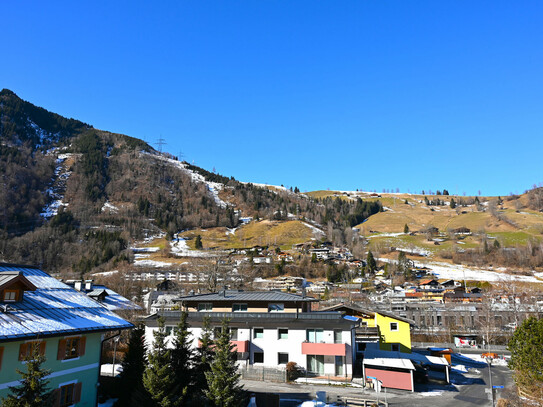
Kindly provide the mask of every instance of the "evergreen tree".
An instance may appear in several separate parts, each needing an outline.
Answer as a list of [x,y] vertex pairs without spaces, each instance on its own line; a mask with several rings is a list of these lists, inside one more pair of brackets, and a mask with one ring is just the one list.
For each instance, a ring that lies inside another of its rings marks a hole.
[[407,224],[405,224],[404,227],[404,234],[408,234],[409,232],[409,228]]
[[451,198],[450,204],[450,208],[453,209],[457,208],[456,207],[456,203],[454,199],[455,198]]
[[159,329],[153,332],[154,338],[153,349],[148,355],[148,364],[146,367],[143,378],[143,384],[152,399],[154,406],[161,407],[170,407],[175,406],[175,395],[173,394],[174,378],[170,363],[171,353],[167,348],[165,342],[166,334],[163,317],[158,319]]
[[371,251],[368,251],[366,263],[367,263],[367,268],[369,272],[374,273],[377,268],[376,262],[373,255]]
[[543,359],[541,356],[543,353],[543,319],[538,320],[534,317],[530,317],[524,321],[515,331],[507,346],[508,350],[511,351],[511,358],[509,363],[509,367],[515,370],[515,380],[518,386],[526,389],[530,391],[539,391],[539,395],[543,398]]
[[199,339],[200,345],[194,357],[193,370],[193,374],[195,385],[196,394],[194,396],[196,399],[205,397],[204,392],[208,390],[206,375],[211,369],[210,365],[213,360],[214,355],[212,349],[213,342],[212,339],[212,330],[210,326],[210,319],[206,316],[203,320],[203,325],[201,337]]
[[146,365],[147,365],[145,340],[144,338],[145,330],[143,325],[139,325],[131,332],[127,351],[122,362],[122,372],[119,379],[119,398],[116,406],[122,407],[139,406],[144,406],[149,405],[149,396],[143,385],[143,377]]
[[33,344],[31,355],[25,358],[26,364],[26,373],[18,369],[16,370],[22,377],[20,386],[14,387],[9,387],[11,394],[2,399],[2,407],[33,407],[52,406],[54,401],[52,391],[48,389],[48,380],[44,379],[52,372],[42,369],[42,365],[45,361],[45,357],[40,354],[39,343]]
[[427,197],[425,195],[424,199],[425,205],[430,206],[430,203]]
[[400,252],[398,256],[398,271],[404,275],[408,280],[411,276],[412,271],[413,263],[410,259],[409,260],[404,252]]
[[205,373],[208,385],[208,390],[204,393],[213,406],[218,407],[239,407],[242,403],[242,387],[239,382],[241,376],[238,371],[235,359],[234,345],[230,341],[231,338],[227,319],[223,319],[221,330],[215,342],[214,358],[211,364],[211,370]]
[[195,249],[202,249],[203,247],[201,235],[197,235],[195,239]]
[[193,383],[193,374],[192,363],[193,355],[192,353],[189,326],[187,322],[188,313],[183,311],[175,333],[174,347],[171,351],[171,366],[175,379],[175,391],[178,404],[186,400],[189,392],[189,388]]

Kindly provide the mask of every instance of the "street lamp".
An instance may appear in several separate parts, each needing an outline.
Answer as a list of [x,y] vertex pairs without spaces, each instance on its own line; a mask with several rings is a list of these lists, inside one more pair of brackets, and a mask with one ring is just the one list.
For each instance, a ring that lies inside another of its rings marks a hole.
[[492,407],[494,407],[494,395],[492,381],[492,376],[491,369],[492,359],[491,357],[487,357],[486,360],[488,364],[489,372],[489,384],[491,397],[492,403]]

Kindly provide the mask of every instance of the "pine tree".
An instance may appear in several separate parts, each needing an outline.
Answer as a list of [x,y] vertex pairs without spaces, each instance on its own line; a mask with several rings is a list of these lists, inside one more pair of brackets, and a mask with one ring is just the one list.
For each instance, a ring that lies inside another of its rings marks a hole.
[[193,383],[193,374],[192,363],[193,355],[192,353],[189,326],[187,322],[188,313],[183,311],[175,333],[174,347],[171,351],[171,366],[175,379],[175,392],[178,404],[186,400],[189,393],[189,388]]
[[11,394],[2,399],[2,407],[32,407],[53,406],[53,392],[48,389],[48,380],[44,379],[52,372],[42,369],[42,365],[45,361],[45,357],[40,354],[39,343],[32,346],[32,353],[25,359],[27,372],[16,370],[22,377],[20,386],[13,387],[9,387]]
[[405,224],[404,227],[404,234],[410,233],[409,232],[409,228],[407,224]]
[[213,342],[212,339],[212,331],[210,325],[210,319],[206,316],[203,320],[203,324],[201,337],[199,339],[199,346],[194,357],[193,370],[193,374],[195,385],[196,395],[195,393],[194,398],[204,398],[204,392],[208,390],[206,375],[211,369],[210,366],[213,360],[214,355],[212,349]]
[[515,370],[515,380],[518,386],[534,392],[539,392],[539,396],[543,398],[543,358],[541,358],[543,351],[543,319],[538,320],[534,317],[530,317],[523,322],[515,331],[507,346],[508,350],[511,351],[511,359],[509,363],[509,367]]
[[159,407],[169,407],[176,406],[174,402],[175,398],[173,393],[174,379],[173,373],[171,369],[170,358],[171,352],[166,347],[165,339],[166,335],[163,318],[158,319],[159,329],[153,332],[154,338],[153,349],[148,355],[148,364],[144,372],[143,381],[144,386],[153,401],[153,405]]
[[454,199],[455,198],[451,198],[450,204],[450,208],[453,209],[457,208],[456,207],[456,203]]
[[367,261],[367,268],[369,272],[374,273],[377,268],[376,262],[373,255],[371,251],[368,251],[367,258],[366,263]]
[[145,330],[143,325],[138,325],[131,333],[128,346],[128,349],[122,362],[122,372],[119,379],[119,399],[116,405],[120,407],[141,406],[149,405],[149,396],[143,385],[143,377],[146,365],[147,365],[145,340],[144,339]]
[[202,249],[203,247],[201,235],[197,235],[195,239],[195,249]]
[[214,359],[211,365],[211,370],[205,374],[207,380],[208,390],[204,392],[207,398],[214,407],[239,407],[242,403],[242,387],[239,382],[241,376],[238,371],[235,359],[234,345],[230,341],[231,337],[229,331],[228,320],[224,319],[222,323],[221,331],[218,336],[215,342]]

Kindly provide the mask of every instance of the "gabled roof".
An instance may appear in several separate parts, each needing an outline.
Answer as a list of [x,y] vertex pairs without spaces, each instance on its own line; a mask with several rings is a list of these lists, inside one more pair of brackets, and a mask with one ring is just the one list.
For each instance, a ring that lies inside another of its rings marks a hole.
[[21,272],[13,271],[0,271],[0,290],[7,288],[16,282],[22,283],[28,290],[32,291],[37,288],[26,278],[24,276]]
[[37,290],[26,292],[21,302],[10,303],[8,309],[0,312],[0,341],[7,340],[14,340],[39,336],[48,336],[123,329],[134,327],[131,323],[121,318],[96,301],[57,280],[36,267],[0,263],[0,272],[20,272],[31,284],[35,286]]
[[294,294],[277,291],[245,291],[228,290],[219,292],[178,297],[175,301],[203,301],[213,302],[216,301],[225,301],[230,302],[234,301],[253,302],[311,302],[318,301],[317,299]]

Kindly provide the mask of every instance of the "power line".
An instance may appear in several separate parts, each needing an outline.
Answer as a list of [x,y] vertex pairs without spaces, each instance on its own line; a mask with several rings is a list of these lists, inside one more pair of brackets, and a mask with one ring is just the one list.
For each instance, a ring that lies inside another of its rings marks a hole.
[[156,145],[159,147],[159,152],[163,153],[162,152],[162,147],[167,144],[165,140],[166,139],[160,138],[159,138],[155,144]]

